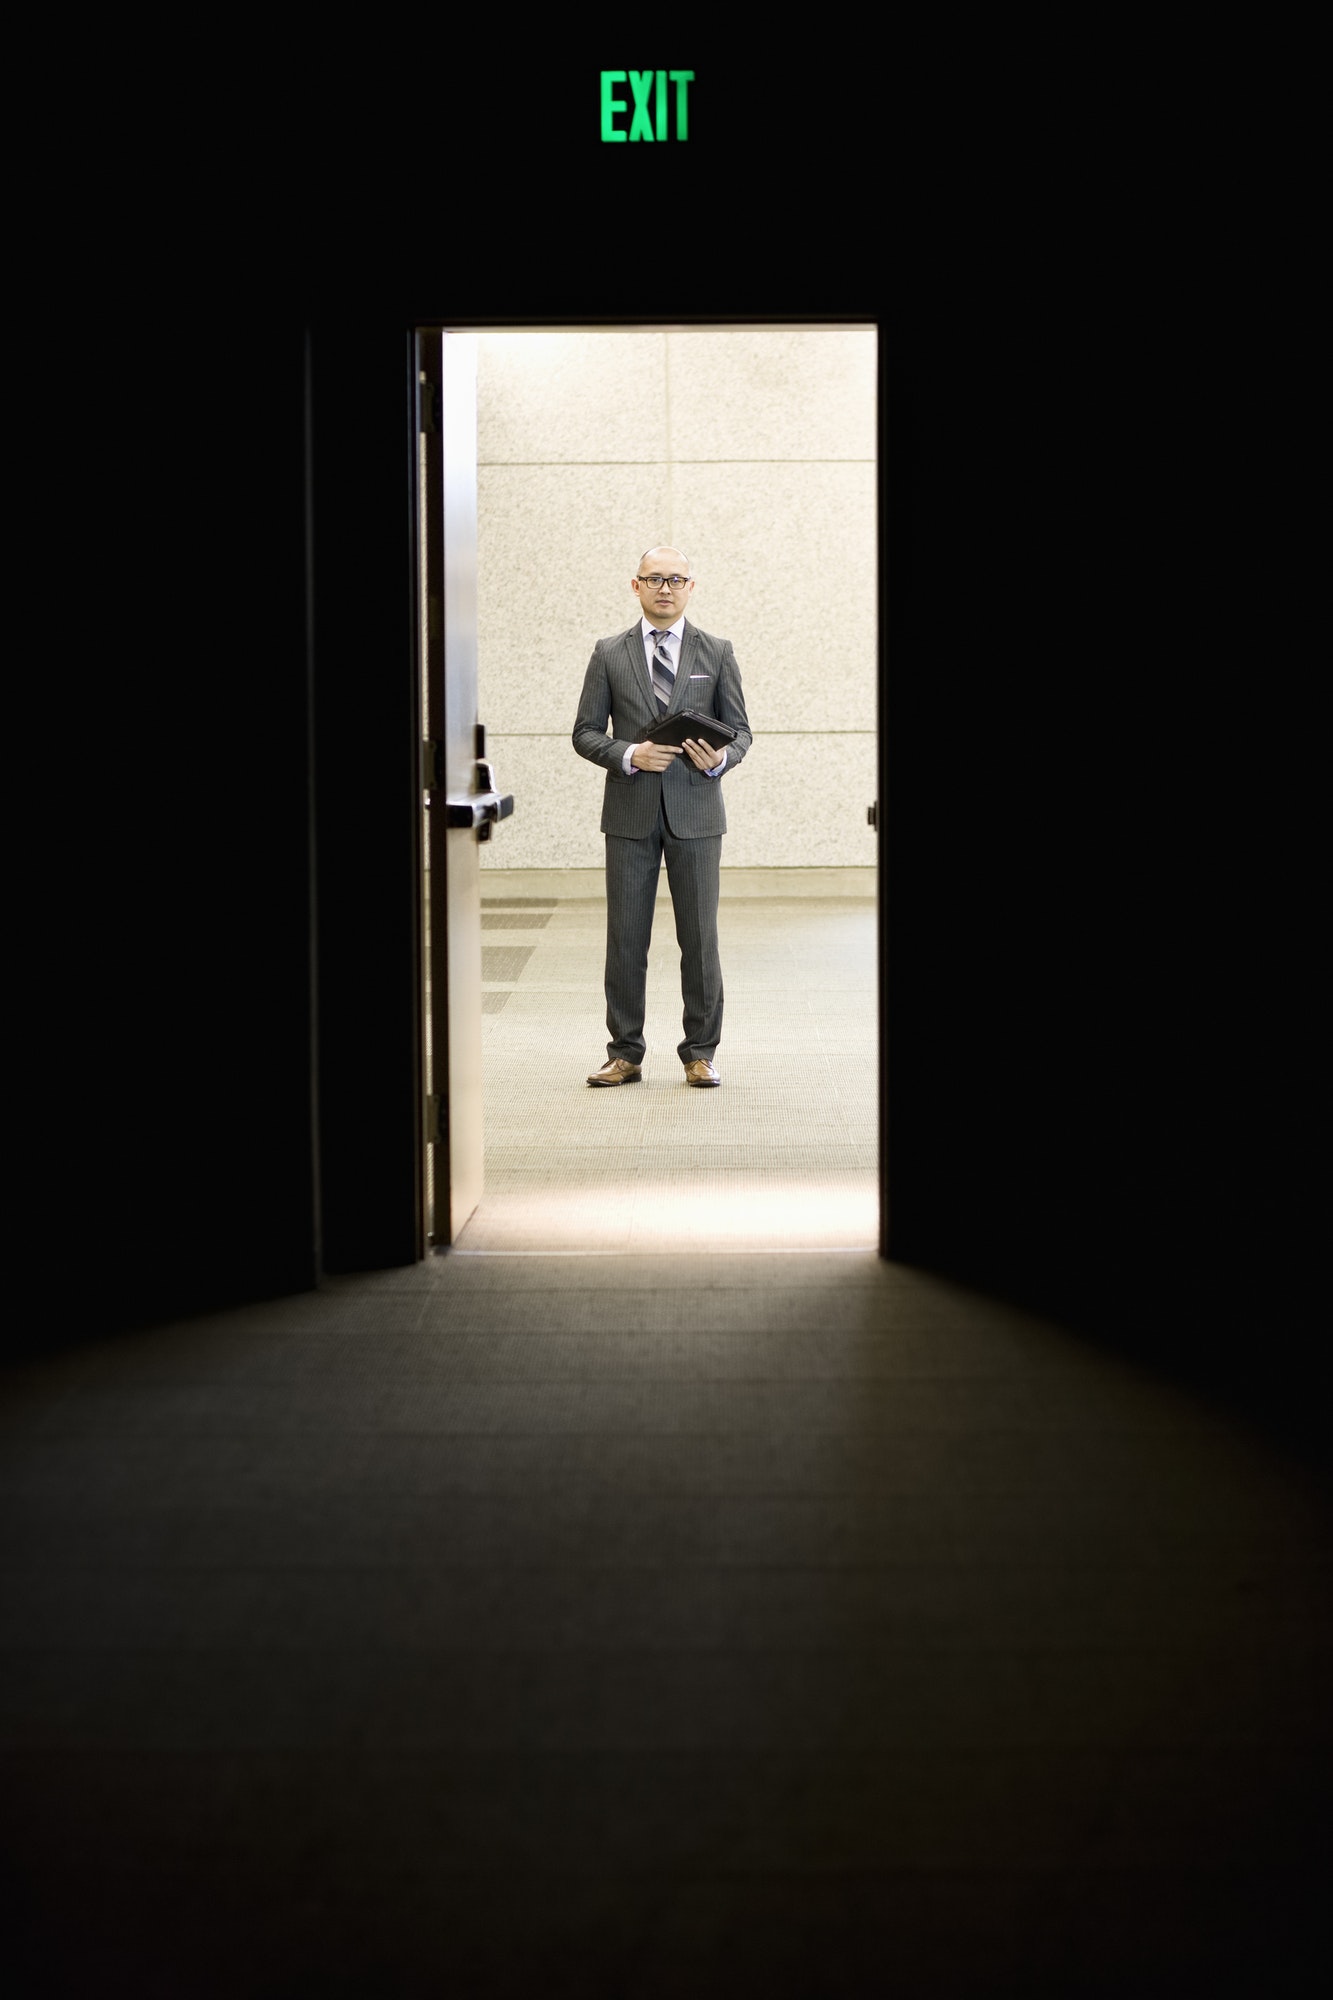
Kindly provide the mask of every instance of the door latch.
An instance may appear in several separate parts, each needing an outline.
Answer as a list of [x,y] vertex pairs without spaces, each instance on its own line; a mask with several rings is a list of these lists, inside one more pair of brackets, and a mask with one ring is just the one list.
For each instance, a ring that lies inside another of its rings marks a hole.
[[514,796],[499,793],[492,764],[480,758],[474,766],[475,792],[465,797],[448,797],[445,802],[447,828],[474,828],[480,841],[490,840],[493,825],[513,814]]
[[[514,796],[500,793],[492,764],[485,757],[485,728],[478,723],[474,731],[476,759],[473,769],[474,790],[470,795],[445,797],[444,803],[446,827],[475,830],[479,841],[489,840],[493,825],[513,814]],[[430,804],[430,794],[439,787],[444,767],[443,746],[427,738],[423,743],[423,786]]]

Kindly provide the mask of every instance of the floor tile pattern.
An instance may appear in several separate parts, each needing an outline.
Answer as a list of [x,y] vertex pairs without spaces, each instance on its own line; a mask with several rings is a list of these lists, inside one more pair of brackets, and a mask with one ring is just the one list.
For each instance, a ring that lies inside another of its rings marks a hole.
[[1220,1407],[1012,1306],[863,1252],[682,1256],[638,1255],[445,1255],[415,1268],[331,1282],[319,1293],[111,1340],[89,1339],[5,1373],[0,1420],[0,1817],[9,1993],[48,2000],[130,1992],[147,2000],[586,1996],[958,2000],[1176,2000],[1194,1994],[1292,1999],[1328,1990],[1330,1507],[1320,1467]]

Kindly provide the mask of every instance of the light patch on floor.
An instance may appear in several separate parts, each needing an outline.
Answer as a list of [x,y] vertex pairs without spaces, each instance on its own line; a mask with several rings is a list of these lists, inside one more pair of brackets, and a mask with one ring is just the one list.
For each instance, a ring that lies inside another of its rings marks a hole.
[[[719,916],[727,1008],[717,1091],[687,1088],[676,1049],[681,1033],[678,953],[668,904],[660,902],[649,966],[648,1050],[642,1083],[609,1090],[589,1088],[586,1078],[606,1057],[602,971],[605,913],[601,901],[561,902],[535,939],[521,904],[485,902],[489,944],[510,977],[487,983],[484,1047],[486,1178],[483,1200],[457,1241],[458,1251],[635,1253],[863,1249],[878,1242],[876,907],[869,898],[822,903],[806,899],[725,901]],[[509,920],[528,957],[501,957]]]

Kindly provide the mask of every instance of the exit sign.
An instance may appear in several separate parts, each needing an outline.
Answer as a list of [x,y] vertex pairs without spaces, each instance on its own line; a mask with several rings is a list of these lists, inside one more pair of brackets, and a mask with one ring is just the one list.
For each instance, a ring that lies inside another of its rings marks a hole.
[[[694,72],[681,70],[601,71],[601,140],[605,143],[649,141],[664,142],[672,137],[680,143],[688,140],[688,86],[694,79]],[[674,96],[674,133],[669,128],[669,106]],[[630,97],[617,95],[617,88],[629,84]],[[616,122],[626,113],[631,113],[627,127]]]

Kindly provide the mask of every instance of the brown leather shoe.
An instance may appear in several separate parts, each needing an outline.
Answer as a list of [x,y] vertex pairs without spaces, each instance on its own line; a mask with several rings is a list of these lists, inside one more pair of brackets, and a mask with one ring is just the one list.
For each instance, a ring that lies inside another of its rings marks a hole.
[[596,1072],[588,1076],[587,1081],[590,1085],[603,1087],[630,1083],[641,1080],[642,1068],[624,1059],[610,1059]]
[[712,1062],[706,1059],[697,1059],[685,1064],[685,1080],[689,1085],[697,1087],[718,1087],[722,1079]]

